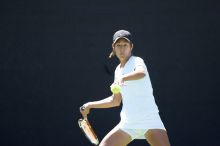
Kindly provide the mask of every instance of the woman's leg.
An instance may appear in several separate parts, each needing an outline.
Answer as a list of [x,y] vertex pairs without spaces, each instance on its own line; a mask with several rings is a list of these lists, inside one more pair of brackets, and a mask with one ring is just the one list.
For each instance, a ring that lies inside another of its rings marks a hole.
[[162,129],[152,129],[148,130],[145,134],[146,139],[151,146],[170,146],[170,144],[168,136],[166,131]]
[[121,130],[120,130],[117,126],[113,129],[104,137],[99,146],[127,146],[132,140],[130,136],[131,135],[129,135],[123,131]]

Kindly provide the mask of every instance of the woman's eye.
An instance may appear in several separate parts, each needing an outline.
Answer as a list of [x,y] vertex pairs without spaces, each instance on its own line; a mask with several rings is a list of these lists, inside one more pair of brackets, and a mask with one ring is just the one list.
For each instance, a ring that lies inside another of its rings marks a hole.
[[125,44],[122,44],[124,45],[117,45],[115,46],[120,48],[121,47],[127,47],[129,45]]

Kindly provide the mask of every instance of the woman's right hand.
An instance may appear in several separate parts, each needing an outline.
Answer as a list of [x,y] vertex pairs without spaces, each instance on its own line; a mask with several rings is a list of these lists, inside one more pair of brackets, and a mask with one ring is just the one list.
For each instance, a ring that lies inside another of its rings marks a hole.
[[80,111],[83,117],[86,118],[87,116],[90,112],[90,110],[89,103],[88,103],[84,104],[84,105],[80,107]]

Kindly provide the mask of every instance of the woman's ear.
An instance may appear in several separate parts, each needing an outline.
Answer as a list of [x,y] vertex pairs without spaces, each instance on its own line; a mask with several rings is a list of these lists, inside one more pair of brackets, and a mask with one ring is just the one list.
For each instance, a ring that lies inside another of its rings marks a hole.
[[112,43],[112,49],[114,49],[114,43]]
[[131,52],[133,49],[134,45],[135,44],[131,43]]
[[115,52],[115,46],[116,45],[112,44],[112,51]]

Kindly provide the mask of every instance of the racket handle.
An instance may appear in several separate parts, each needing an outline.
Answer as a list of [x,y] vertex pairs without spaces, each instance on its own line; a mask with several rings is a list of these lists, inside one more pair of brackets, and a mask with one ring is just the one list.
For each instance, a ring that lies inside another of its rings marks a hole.
[[[82,105],[80,108],[81,111],[84,111],[85,109],[84,105],[83,107]],[[87,115],[85,116],[82,117],[87,120]]]

